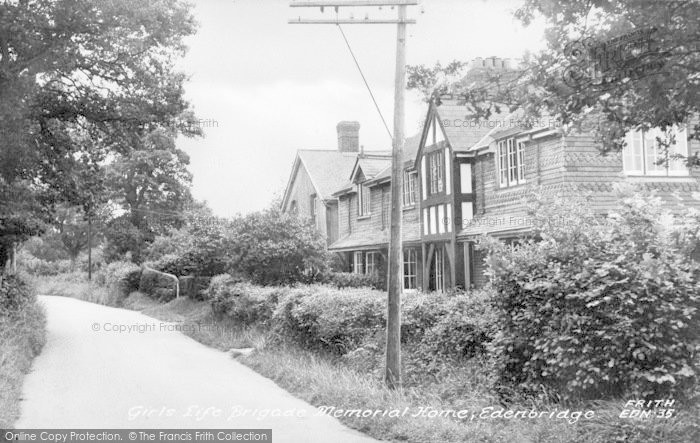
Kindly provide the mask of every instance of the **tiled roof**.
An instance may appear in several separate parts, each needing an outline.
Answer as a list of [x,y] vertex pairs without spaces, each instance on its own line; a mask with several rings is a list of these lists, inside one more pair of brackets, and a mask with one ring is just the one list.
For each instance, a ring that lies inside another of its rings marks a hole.
[[[450,99],[442,101],[441,105],[437,107],[437,112],[440,119],[449,123],[444,125],[445,133],[450,144],[455,152],[466,152],[486,135],[493,130],[496,125],[503,125],[509,113],[505,112],[493,115],[487,120],[482,120],[473,124],[463,124],[466,122],[473,122],[468,116],[473,112],[471,108],[459,100]],[[455,121],[462,121],[458,125]]]
[[391,165],[391,156],[376,157],[372,156],[374,157],[366,158],[360,157],[358,160],[358,165],[361,169],[366,179],[372,179],[380,172]]
[[[404,147],[404,161],[413,163],[417,154],[421,136],[420,133],[406,139]],[[373,178],[374,181],[378,181],[392,177],[391,176],[391,161],[389,164]]]
[[[375,247],[388,246],[390,229],[385,229],[383,230],[371,230],[351,233],[339,239],[328,247],[331,250],[336,250],[353,249]],[[420,236],[415,235],[411,232],[404,231],[403,242],[407,242],[420,241]]]
[[306,169],[320,198],[325,199],[331,198],[332,194],[338,189],[345,184],[354,166],[358,153],[354,152],[341,152],[337,150],[299,150],[298,155],[300,160]]

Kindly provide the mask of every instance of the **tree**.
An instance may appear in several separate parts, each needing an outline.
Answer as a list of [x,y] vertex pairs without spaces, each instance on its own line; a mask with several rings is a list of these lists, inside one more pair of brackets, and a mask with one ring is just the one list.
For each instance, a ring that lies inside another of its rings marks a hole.
[[156,131],[145,136],[137,148],[126,154],[118,156],[108,169],[108,179],[112,192],[113,200],[121,204],[123,208],[129,212],[131,223],[143,230],[152,228],[161,233],[166,232],[169,227],[182,225],[184,218],[182,211],[191,200],[190,190],[192,175],[187,169],[189,162],[189,156],[175,146],[174,134],[163,131]]
[[[175,59],[185,52],[183,38],[195,32],[195,24],[188,4],[180,0],[162,0],[154,2],[139,2],[132,0],[93,1],[89,0],[8,0],[0,3],[0,176],[7,187],[27,182],[26,190],[50,209],[52,204],[64,200],[94,208],[93,198],[85,196],[85,183],[99,180],[100,167],[114,154],[128,154],[147,135],[160,128],[177,133],[196,135],[201,132],[191,123],[194,118],[183,96],[184,75],[174,70]],[[33,224],[38,214],[24,212],[27,218],[22,223]],[[13,204],[4,193],[1,205],[9,207]],[[3,239],[1,244],[9,244],[14,231],[7,231],[8,239]],[[2,226],[13,224],[3,212]]]
[[[111,224],[111,234],[107,240],[121,242],[108,249],[120,255],[130,250],[133,259],[140,261],[148,245],[158,235],[163,235],[172,230],[183,226],[185,220],[184,209],[192,200],[190,192],[191,174],[186,168],[189,163],[189,156],[183,151],[176,148],[173,133],[160,130],[146,135],[140,142],[138,148],[124,154],[117,155],[113,162],[107,167],[107,176],[112,200],[120,205],[126,212],[118,223]],[[125,237],[129,232],[137,236],[131,239]]]
[[280,212],[277,204],[269,209],[234,219],[232,236],[228,240],[228,248],[231,259],[230,267],[232,272],[246,275],[255,282],[261,284],[288,284],[296,282],[313,281],[322,275],[327,269],[328,258],[326,254],[325,243],[316,229],[306,221],[292,215]]
[[[473,107],[475,118],[487,118],[500,107],[523,110],[526,118],[538,119],[543,113],[560,120],[568,129],[585,130],[592,127],[603,152],[620,150],[624,145],[624,135],[630,130],[657,127],[665,130],[674,125],[692,123],[700,110],[700,79],[697,74],[700,70],[700,2],[689,0],[654,2],[643,0],[622,0],[613,2],[602,0],[526,0],[515,16],[528,26],[536,17],[546,21],[546,49],[536,54],[526,54],[516,75],[491,75],[478,85],[460,81],[449,85],[440,84],[440,77],[455,75],[454,65],[430,69],[423,66],[409,68],[409,87],[423,90],[436,85],[437,93],[449,91],[457,94]],[[700,139],[700,125],[696,124],[688,130],[691,137]],[[700,164],[696,155],[688,161],[693,165]]]
[[5,269],[8,261],[14,259],[14,252],[18,244],[41,232],[45,227],[49,218],[45,207],[37,198],[32,186],[25,181],[21,181],[8,184],[0,176],[0,225],[0,273]]
[[88,214],[80,207],[63,205],[56,209],[56,232],[48,236],[55,237],[57,241],[62,247],[71,261],[71,267],[74,267],[79,255],[90,246],[95,246],[95,242],[99,239],[102,220],[106,218],[105,211],[95,211],[91,214],[92,220],[88,220]]

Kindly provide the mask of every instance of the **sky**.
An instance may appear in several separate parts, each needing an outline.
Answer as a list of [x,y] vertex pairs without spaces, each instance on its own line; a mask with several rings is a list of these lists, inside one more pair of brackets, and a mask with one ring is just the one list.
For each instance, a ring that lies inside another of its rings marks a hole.
[[[197,34],[187,39],[188,53],[177,67],[191,77],[185,88],[187,97],[200,121],[206,137],[194,139],[178,138],[178,145],[190,155],[194,198],[206,201],[217,215],[228,216],[263,209],[284,192],[297,149],[337,149],[336,123],[343,120],[360,121],[360,143],[366,151],[391,149],[391,141],[336,25],[292,25],[287,20],[298,18],[334,18],[335,12],[304,8],[289,8],[289,1],[269,0],[194,0],[194,14],[200,26]],[[420,6],[409,7],[408,16],[417,20],[417,24],[408,26],[407,63],[433,66],[438,60],[444,64],[454,60],[468,61],[476,57],[518,58],[527,51],[536,51],[544,46],[542,26],[538,24],[525,28],[511,16],[523,0],[423,0]],[[393,98],[396,40],[396,25],[344,25],[344,30],[390,129],[393,121]],[[427,107],[415,92],[406,94],[406,136],[419,132]],[[395,18],[396,10],[373,8],[341,8],[340,17]]]

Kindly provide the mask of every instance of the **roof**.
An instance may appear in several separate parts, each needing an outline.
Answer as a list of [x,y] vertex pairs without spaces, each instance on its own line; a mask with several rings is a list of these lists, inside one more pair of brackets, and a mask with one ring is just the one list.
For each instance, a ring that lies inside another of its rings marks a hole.
[[336,150],[298,150],[298,156],[301,162],[304,166],[312,181],[319,197],[325,200],[331,198],[333,192],[343,185],[353,167],[358,154],[357,152],[343,152]]
[[[387,246],[389,242],[389,228],[382,230],[373,230],[354,232],[347,235],[339,239],[329,246],[329,250],[339,251],[344,250],[368,249]],[[413,235],[409,232],[404,231],[403,238],[403,242],[413,242],[420,241],[420,236]]]
[[375,157],[367,158],[360,156],[357,161],[357,167],[361,168],[362,172],[366,179],[371,179],[386,168],[390,166],[392,161],[390,156]]
[[[490,132],[497,128],[501,128],[510,121],[507,120],[509,113],[505,112],[494,114],[487,120],[481,120],[477,121],[469,117],[473,110],[461,100],[449,99],[443,99],[441,104],[435,108],[440,120],[444,122],[450,122],[453,124],[443,124],[444,132],[454,152],[465,152],[470,150],[473,146],[479,142]],[[456,122],[461,120],[462,124],[456,124]],[[463,124],[468,121],[470,124]]]
[[[410,165],[412,165],[415,158],[418,150],[421,137],[421,132],[415,135],[406,139],[404,146],[404,150],[403,155],[405,162],[410,162]],[[391,166],[391,161],[385,168],[373,177],[372,181],[379,182],[391,178],[392,169]]]

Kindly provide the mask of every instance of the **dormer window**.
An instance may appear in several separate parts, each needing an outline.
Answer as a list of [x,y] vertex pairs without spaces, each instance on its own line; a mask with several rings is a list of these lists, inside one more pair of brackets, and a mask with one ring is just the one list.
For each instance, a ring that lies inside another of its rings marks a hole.
[[358,205],[358,216],[360,217],[369,216],[371,212],[371,197],[370,188],[364,185],[359,184],[357,185]]
[[[628,175],[669,176],[687,176],[689,172],[684,160],[688,155],[687,133],[685,128],[674,128],[670,130],[668,135],[656,127],[648,131],[630,131],[626,137],[626,144],[623,150],[623,171]],[[673,139],[673,143],[669,142]]]
[[519,142],[514,138],[498,141],[497,162],[497,167],[500,187],[507,187],[514,186],[525,183],[524,164],[524,147],[522,142]]

